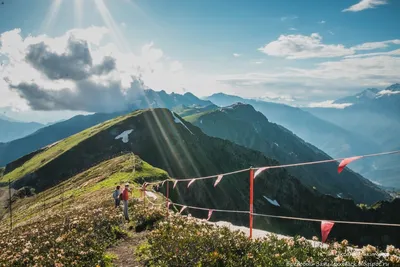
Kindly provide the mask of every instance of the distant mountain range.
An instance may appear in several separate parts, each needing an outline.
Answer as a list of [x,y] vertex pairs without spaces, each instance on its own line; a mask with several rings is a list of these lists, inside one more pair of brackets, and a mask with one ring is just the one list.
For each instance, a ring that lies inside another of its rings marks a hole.
[[[382,90],[374,89],[367,89],[358,94],[337,100],[336,103],[350,103],[351,105],[343,109],[325,108],[307,108],[306,110],[319,118],[329,122],[350,132],[362,138],[370,140],[371,146],[368,146],[370,153],[385,151],[397,150],[400,146],[400,141],[399,137],[400,129],[400,84],[394,84]],[[365,176],[387,187],[395,187],[400,188],[400,155],[394,155],[389,157],[376,158],[370,161],[370,164],[361,166],[356,163],[354,165],[355,169]],[[332,153],[331,156],[337,156]],[[361,153],[361,150],[356,152]]]
[[369,88],[355,95],[342,98],[335,101],[333,103],[341,104],[342,103],[359,104],[371,102],[375,102],[386,101],[389,99],[396,99],[396,97],[398,102],[400,98],[400,84],[397,83],[390,86],[384,89],[380,90],[376,88]]
[[34,122],[20,122],[7,117],[1,114],[0,119],[0,142],[8,142],[17,139],[21,138],[30,134],[43,127],[44,125]]
[[[261,113],[256,111],[251,105],[238,103],[231,106],[203,112],[184,117],[184,119],[194,124],[204,131],[208,135],[225,139],[244,146],[261,152],[268,157],[273,158],[284,164],[323,160],[331,159],[322,151],[310,144],[305,142],[294,134],[280,125],[269,122],[267,118]],[[338,175],[337,170],[337,163],[328,163],[319,165],[288,168],[288,171],[293,175],[299,178],[301,182],[310,188],[314,188],[323,193],[330,194],[336,197],[347,197],[362,203],[372,203],[382,199],[389,198],[389,195],[385,193],[370,181],[351,171],[347,170]]]
[[[245,103],[253,106],[258,111],[262,112],[270,122],[279,124],[297,136],[333,157],[344,157],[362,154],[373,153],[390,150],[400,147],[400,143],[396,134],[400,128],[396,112],[389,116],[390,112],[378,112],[385,109],[385,105],[374,105],[374,109],[369,110],[363,106],[365,102],[355,103],[344,109],[328,109],[316,108],[302,109],[280,104],[244,98],[223,94],[215,94],[204,100],[198,98],[189,92],[183,95],[173,93],[169,95],[164,91],[145,90],[132,104],[131,108],[127,111],[113,114],[97,114],[82,116],[77,116],[65,121],[49,125],[30,135],[20,139],[5,143],[0,143],[0,167],[36,150],[102,122],[137,109],[162,107],[171,109],[185,117],[191,116],[215,109],[219,106],[228,106],[238,102]],[[366,159],[352,163],[349,167],[366,177],[387,187],[400,187],[397,168],[398,156],[390,156],[386,157]],[[398,85],[394,85],[378,92],[397,92]],[[391,99],[400,95],[396,93],[389,93]],[[376,101],[381,102],[384,97],[378,97]],[[395,106],[386,105],[390,111]],[[279,161],[286,162],[282,156]],[[241,143],[239,139],[233,141]],[[294,140],[287,140],[288,144]],[[368,89],[373,93],[375,90]],[[273,157],[277,155],[267,155]]]
[[[238,102],[249,104],[253,106],[256,110],[261,112],[267,117],[269,121],[279,124],[286,128],[307,142],[312,144],[333,157],[345,157],[360,154],[374,153],[380,150],[380,146],[371,139],[347,130],[338,125],[320,118],[302,109],[280,104],[242,98],[225,94],[219,93],[206,98],[219,106],[224,106],[231,105]],[[365,161],[360,164],[369,165],[368,161]]]

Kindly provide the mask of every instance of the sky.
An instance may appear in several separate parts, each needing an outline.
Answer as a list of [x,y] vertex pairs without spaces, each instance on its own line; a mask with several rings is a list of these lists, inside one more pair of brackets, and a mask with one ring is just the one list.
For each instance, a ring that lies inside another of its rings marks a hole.
[[399,81],[400,65],[400,29],[399,24],[400,0],[348,0],[332,1],[310,0],[303,1],[289,0],[244,1],[234,0],[195,0],[187,1],[167,0],[2,0],[0,6],[0,113],[24,121],[51,122],[67,118],[79,113],[108,112],[117,111],[132,102],[140,91],[147,88],[179,93],[190,92],[201,97],[219,92],[285,103],[296,106],[334,106],[331,101],[345,96],[355,94],[366,88],[375,87],[381,89]]

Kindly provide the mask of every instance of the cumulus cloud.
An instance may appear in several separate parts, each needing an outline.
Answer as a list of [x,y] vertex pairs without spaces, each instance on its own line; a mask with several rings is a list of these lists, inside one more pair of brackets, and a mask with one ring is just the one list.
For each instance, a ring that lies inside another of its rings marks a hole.
[[327,22],[323,20],[322,20],[317,23],[321,24],[325,24]]
[[308,104],[308,102],[320,102],[329,99],[335,99],[358,92],[363,87],[385,87],[397,82],[399,82],[398,70],[400,69],[400,57],[384,55],[377,55],[363,58],[346,58],[318,63],[309,68],[282,68],[261,72],[253,72],[249,73],[225,75],[219,76],[220,81],[244,90],[249,94],[257,95],[266,91],[275,93],[279,95],[290,95],[297,100],[296,103],[301,103],[301,97],[306,96],[306,100],[301,104]]
[[388,3],[387,0],[361,0],[360,2],[349,7],[341,11],[344,12],[357,12],[368,9],[373,8],[374,8],[380,5],[384,5]]
[[242,54],[234,53],[233,52],[233,56],[236,57],[240,57],[241,55]]
[[398,39],[393,39],[395,40],[390,40],[378,42],[369,42],[358,45],[353,47],[354,50],[372,50],[376,49],[387,48],[389,44],[393,44],[398,45],[400,44],[400,40]]
[[347,56],[344,58],[358,58],[365,57],[382,56],[396,56],[400,55],[400,49],[397,49],[395,50],[390,51],[386,52],[382,52],[368,53],[353,55]]
[[333,100],[325,100],[327,101],[317,102],[313,102],[308,105],[308,107],[312,107],[313,108],[317,107],[322,108],[330,108],[343,109],[347,107],[352,105],[352,103],[346,103],[338,104],[332,103],[335,101]]
[[[86,29],[74,29],[58,37],[49,37],[45,35],[22,37],[21,30],[17,29],[3,33],[0,37],[0,55],[6,58],[6,64],[1,67],[0,98],[2,98],[0,105],[15,105],[19,101],[18,105],[24,106],[34,110],[72,110],[92,112],[112,112],[126,109],[141,99],[142,91],[150,86],[154,89],[176,89],[185,85],[182,81],[185,77],[182,64],[178,61],[167,59],[161,49],[155,47],[152,42],[143,46],[140,54],[123,53],[113,44],[103,44],[102,40],[109,32],[107,28],[101,27],[91,27]],[[13,99],[12,103],[4,100],[3,96]]]
[[374,49],[386,48],[390,45],[400,45],[400,40],[396,39],[377,42],[368,42],[350,47],[346,47],[341,44],[324,44],[322,41],[323,39],[321,35],[317,33],[312,33],[310,36],[297,34],[284,35],[280,35],[278,39],[267,44],[265,46],[258,49],[261,52],[271,56],[284,57],[288,59],[297,59],[320,58],[327,58],[349,56],[354,55],[357,51],[376,50]]
[[115,69],[115,59],[110,57],[103,58],[101,63],[97,65],[93,65],[93,61],[89,46],[87,41],[78,39],[74,37],[70,37],[67,42],[66,50],[61,53],[58,53],[54,51],[51,51],[51,47],[43,42],[28,45],[25,56],[25,60],[37,70],[44,74],[48,78],[51,80],[65,79],[78,80],[86,79],[92,75],[98,75],[107,74]]
[[317,33],[313,33],[309,36],[303,35],[280,35],[278,39],[267,44],[263,47],[259,48],[258,50],[268,55],[273,56],[284,57],[290,59],[297,59],[314,58],[323,57],[321,58],[337,57],[354,54],[354,50],[347,48],[340,44],[338,45],[330,45],[322,43],[322,37]]

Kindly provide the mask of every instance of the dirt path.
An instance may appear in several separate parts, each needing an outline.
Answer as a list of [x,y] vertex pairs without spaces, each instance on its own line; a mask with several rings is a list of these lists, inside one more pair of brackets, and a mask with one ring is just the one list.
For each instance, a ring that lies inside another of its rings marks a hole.
[[139,262],[135,253],[136,247],[146,240],[147,232],[136,233],[134,232],[129,232],[129,237],[122,240],[106,251],[106,253],[111,254],[118,257],[112,261],[113,265],[117,267],[134,267],[145,266]]

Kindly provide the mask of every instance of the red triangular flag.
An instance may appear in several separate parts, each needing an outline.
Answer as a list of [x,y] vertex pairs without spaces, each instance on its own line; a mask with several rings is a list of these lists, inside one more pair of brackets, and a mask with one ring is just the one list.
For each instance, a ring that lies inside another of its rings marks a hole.
[[209,221],[212,215],[213,211],[214,210],[209,210],[208,215],[207,221]]
[[173,187],[174,188],[175,188],[178,182],[178,180],[175,180]]
[[217,184],[222,180],[223,176],[224,175],[218,175],[217,179],[214,184],[214,186],[215,188]]
[[338,167],[338,173],[341,173],[346,166],[350,163],[363,157],[359,156],[355,156],[357,157],[353,157],[347,158],[341,161]]
[[325,242],[331,230],[334,225],[334,223],[333,222],[325,221],[321,221],[321,239],[323,243]]
[[189,188],[191,184],[195,182],[195,179],[193,179],[188,183],[187,188]]
[[254,179],[261,173],[266,170],[270,168],[268,167],[263,167],[261,168],[260,168],[256,171],[254,175]]
[[179,213],[181,214],[187,207],[188,206],[183,206],[180,211]]

